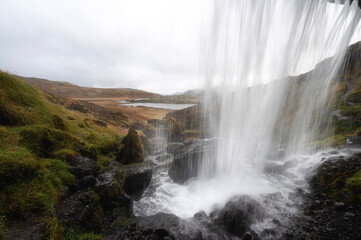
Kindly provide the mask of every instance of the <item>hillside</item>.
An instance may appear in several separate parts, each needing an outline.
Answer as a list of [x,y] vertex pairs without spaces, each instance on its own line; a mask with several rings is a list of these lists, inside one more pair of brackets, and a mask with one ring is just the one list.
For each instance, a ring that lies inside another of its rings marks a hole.
[[39,88],[45,91],[56,94],[61,96],[73,98],[84,98],[88,99],[101,98],[116,98],[119,100],[156,97],[160,95],[148,92],[140,90],[124,88],[114,88],[110,89],[104,88],[98,88],[82,87],[69,83],[65,82],[51,81],[44,79],[36,78],[32,78],[17,76],[18,78],[31,85]]
[[[17,235],[11,235],[13,225],[21,229],[15,230],[21,235],[22,227],[17,225],[17,220],[31,217],[29,221],[33,224],[39,222],[45,228],[48,239],[60,239],[63,231],[55,214],[55,207],[65,186],[74,185],[76,178],[69,171],[69,162],[78,161],[80,156],[94,159],[100,166],[104,166],[113,157],[115,144],[122,136],[123,128],[102,122],[95,118],[91,111],[84,111],[72,110],[65,107],[60,100],[49,94],[34,88],[7,73],[0,71],[0,216],[0,239],[3,239],[5,233],[9,231],[10,239],[15,239]],[[90,109],[87,105],[84,109]]]

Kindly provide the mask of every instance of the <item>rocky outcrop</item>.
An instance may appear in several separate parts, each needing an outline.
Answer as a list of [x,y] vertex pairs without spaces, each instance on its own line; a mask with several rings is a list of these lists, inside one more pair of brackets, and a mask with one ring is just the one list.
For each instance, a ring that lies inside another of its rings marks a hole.
[[[252,236],[251,225],[256,222],[262,220],[265,216],[262,206],[255,200],[247,196],[238,196],[228,201],[225,206],[221,209],[217,209],[211,212],[210,215],[215,223],[223,227],[228,232],[239,237]],[[256,237],[255,233],[253,237]]]
[[69,171],[78,178],[82,178],[86,176],[93,175],[97,175],[101,168],[100,167],[96,162],[96,161],[90,158],[82,156],[77,156],[73,157],[68,157],[67,161],[69,164]]
[[117,153],[116,154],[116,160],[124,164],[137,163],[142,162],[144,159],[144,148],[143,143],[141,139],[135,130],[130,130],[127,136],[122,140],[119,152]]
[[348,179],[352,179],[355,173],[361,170],[361,153],[355,153],[348,156],[341,156],[329,158],[322,163],[316,170],[310,181],[311,189],[310,193],[304,195],[304,199],[302,207],[302,215],[292,219],[290,228],[283,235],[281,239],[286,240],[316,239],[325,240],[331,240],[348,239],[352,240],[361,239],[361,200],[359,195],[349,188],[348,184]]
[[[204,159],[208,159],[210,166],[208,167],[212,168],[212,162],[211,158],[215,154],[211,154],[215,149],[215,140],[211,140],[207,141],[204,140],[194,141],[193,143],[182,148],[175,152],[173,161],[168,173],[174,182],[182,184],[191,178],[198,176],[199,170],[204,163],[205,165]],[[210,155],[204,158],[205,153]]]
[[108,167],[104,169],[100,172],[100,173],[96,180],[96,184],[94,190],[104,199],[115,199],[119,195],[122,190],[123,179],[121,171],[122,170],[118,167]]
[[361,170],[361,153],[356,153],[348,157],[343,157],[343,156],[331,158],[321,164],[317,170],[317,172],[311,180],[311,185],[313,189],[317,192],[321,192],[325,193],[328,197],[337,200],[345,200],[347,201],[356,200],[358,199],[353,199],[352,192],[347,189],[347,179],[351,178],[355,173]]
[[131,168],[126,168],[124,171],[124,179],[125,177],[123,188],[125,192],[136,199],[138,199],[142,196],[143,192],[147,189],[150,183],[152,176],[152,171],[150,168],[138,167],[133,167]]
[[91,191],[84,192],[77,192],[71,195],[60,202],[57,207],[56,213],[60,223],[61,223],[65,226],[76,226],[83,230],[90,231],[100,231],[101,226],[104,214],[101,206],[100,205],[100,199],[99,195]]
[[107,167],[102,169],[98,166],[95,160],[85,157],[79,156],[68,160],[69,164],[69,168],[76,177],[76,183],[67,188],[56,209],[56,215],[62,225],[78,229],[81,231],[93,231],[99,233],[110,227],[116,218],[121,217],[128,222],[133,216],[133,198],[140,198],[144,191],[149,186],[152,175],[152,170],[144,164],[136,163],[125,167],[116,161],[110,161]]
[[125,225],[122,217],[114,221],[113,228],[109,230],[105,237],[102,239],[107,240],[134,239],[134,240],[153,239],[171,240],[175,239],[180,240],[214,240],[231,239],[231,237],[225,233],[216,232],[220,230],[216,228],[211,229],[199,222],[190,220],[184,220],[173,214],[159,213],[155,215],[144,217],[137,217]]

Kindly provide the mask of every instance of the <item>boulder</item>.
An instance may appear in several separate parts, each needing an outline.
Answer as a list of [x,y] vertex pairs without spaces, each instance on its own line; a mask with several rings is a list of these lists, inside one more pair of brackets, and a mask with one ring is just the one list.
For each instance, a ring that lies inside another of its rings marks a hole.
[[100,167],[96,162],[96,161],[90,158],[82,156],[76,156],[74,157],[69,157],[67,160],[69,166],[68,168],[70,172],[78,178],[82,178],[87,176],[89,175],[93,175],[93,176],[97,175],[101,168]]
[[135,167],[131,167],[133,168],[129,168],[125,169],[124,174],[125,178],[123,188],[126,193],[136,198],[136,199],[141,197],[143,193],[149,185],[152,177],[152,170],[149,168]]
[[166,149],[169,154],[173,154],[177,151],[185,147],[185,144],[183,143],[170,143],[167,145],[167,149]]
[[[176,183],[182,184],[191,178],[198,176],[199,170],[203,164],[207,164],[211,171],[213,167],[214,161],[212,161],[212,156],[216,156],[212,153],[215,149],[215,145],[216,141],[214,140],[207,141],[203,140],[198,140],[200,141],[195,141],[191,144],[187,145],[175,152],[174,159],[168,173],[172,180]],[[207,161],[207,163],[204,163],[205,158]],[[206,153],[208,156],[204,157]]]
[[91,191],[87,191],[85,192],[77,192],[62,200],[61,200],[57,206],[56,213],[59,222],[65,225],[77,226],[78,228],[83,229],[89,231],[100,231],[101,226],[104,214],[103,215],[103,210],[100,204],[100,199],[99,195]]
[[216,209],[211,212],[210,215],[215,223],[223,227],[228,232],[241,238],[243,235],[251,230],[251,225],[256,222],[262,220],[265,216],[264,211],[262,207],[258,202],[247,196],[237,196],[228,201],[225,206],[221,209]]
[[141,162],[144,160],[144,148],[143,143],[141,139],[135,130],[130,130],[127,136],[122,140],[122,144],[120,149],[118,153],[116,153],[116,160],[124,164],[127,164]]
[[121,170],[119,167],[115,167],[111,166],[113,167],[108,167],[102,170],[101,171],[98,176],[96,180],[96,183],[94,189],[101,197],[103,199],[107,199],[114,200],[119,195],[122,190],[123,179],[122,176]]
[[124,225],[124,218],[120,217],[116,219],[112,225],[114,228],[107,232],[107,233],[103,239],[109,240],[132,239],[136,240],[147,239],[165,239],[170,240],[174,239],[181,240],[215,240],[230,239],[230,236],[219,232],[215,233],[214,230],[209,229],[197,222],[184,220],[173,214],[159,213],[154,216],[138,217],[129,222]]
[[311,179],[310,183],[312,188],[317,192],[326,194],[328,198],[335,199],[333,200],[352,201],[353,199],[352,191],[349,186],[351,180],[354,174],[361,170],[361,153],[355,153],[350,156],[345,156],[331,157],[325,161],[317,168],[316,173]]

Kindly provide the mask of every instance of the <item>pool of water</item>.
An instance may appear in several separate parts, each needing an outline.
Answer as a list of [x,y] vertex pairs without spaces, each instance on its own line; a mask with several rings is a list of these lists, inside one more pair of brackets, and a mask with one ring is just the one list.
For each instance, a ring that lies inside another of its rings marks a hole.
[[161,109],[162,109],[181,110],[190,107],[197,105],[195,104],[176,104],[158,103],[148,103],[150,102],[144,103],[129,103],[122,101],[119,103],[123,106],[142,107],[147,107]]

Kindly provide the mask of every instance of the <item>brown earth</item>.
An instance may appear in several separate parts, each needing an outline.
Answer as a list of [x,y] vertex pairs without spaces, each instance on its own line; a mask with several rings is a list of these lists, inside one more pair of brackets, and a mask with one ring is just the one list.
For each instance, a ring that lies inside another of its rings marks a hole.
[[[143,98],[160,98],[159,94],[152,93],[140,90],[122,88],[114,89],[81,87],[70,83],[53,81],[37,78],[32,78],[17,76],[20,79],[27,83],[53,95],[63,97],[67,99],[70,98],[73,100],[64,100],[64,104],[67,104],[71,108],[81,108],[80,111],[90,112],[98,118],[107,122],[111,122],[116,125],[126,126],[135,121],[142,121],[146,122],[149,119],[161,119],[173,110],[151,108],[147,107],[142,107],[120,106],[118,101]],[[118,124],[114,123],[118,121],[120,122]]]
[[16,76],[25,82],[31,85],[39,88],[45,91],[56,94],[62,96],[71,98],[92,99],[114,98],[122,100],[129,99],[157,97],[161,95],[152,93],[140,90],[125,88],[97,88],[83,87],[72,84],[67,82],[51,81],[44,79],[36,78],[32,78]]

